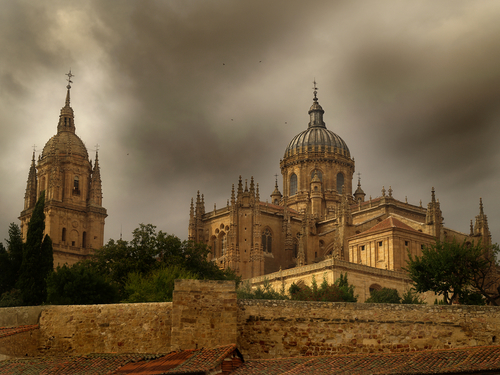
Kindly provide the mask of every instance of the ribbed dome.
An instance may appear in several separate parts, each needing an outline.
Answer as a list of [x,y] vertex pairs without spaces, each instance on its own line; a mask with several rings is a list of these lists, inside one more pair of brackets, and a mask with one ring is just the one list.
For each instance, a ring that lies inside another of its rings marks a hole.
[[323,115],[324,111],[319,103],[315,93],[314,101],[309,111],[310,119],[308,129],[295,136],[291,141],[285,151],[285,158],[293,155],[308,152],[329,152],[341,154],[350,158],[350,152],[345,142],[336,134],[326,128],[326,125],[323,120]]
[[87,159],[89,158],[87,150],[84,144],[80,138],[74,133],[69,131],[62,131],[50,138],[44,147],[42,154],[42,158],[51,155],[53,151],[59,155],[64,154],[68,154],[77,155]]

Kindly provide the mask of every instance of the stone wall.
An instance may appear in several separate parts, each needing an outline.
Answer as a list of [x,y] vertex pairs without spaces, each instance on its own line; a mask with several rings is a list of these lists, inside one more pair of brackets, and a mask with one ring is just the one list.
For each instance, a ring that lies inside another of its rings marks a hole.
[[331,354],[342,352],[386,352],[449,348],[496,344],[500,335],[500,309],[496,307],[474,306],[410,305],[274,301],[240,300],[238,314],[238,348],[246,358],[270,358],[294,356]]
[[93,353],[164,353],[169,351],[170,345],[172,303],[143,303],[141,304],[83,305],[69,306],[48,306],[43,309],[40,319],[40,336],[39,355],[55,355],[66,354],[73,355]]
[[[39,323],[39,328],[0,338],[0,355],[14,356],[59,355],[73,355],[93,353],[166,353],[174,350],[217,346],[235,342],[246,358],[270,358],[294,356],[329,354],[340,352],[378,352],[407,351],[497,344],[500,337],[500,308],[483,306],[406,305],[247,300],[236,300],[234,281],[210,281],[185,280],[176,282],[173,303],[152,303],[78,306],[49,306],[26,308],[0,308],[0,325],[22,326]],[[20,349],[14,353],[14,346]]]
[[204,347],[211,347],[237,343],[237,301],[234,281],[176,280],[173,298],[172,329],[172,350],[193,349]]

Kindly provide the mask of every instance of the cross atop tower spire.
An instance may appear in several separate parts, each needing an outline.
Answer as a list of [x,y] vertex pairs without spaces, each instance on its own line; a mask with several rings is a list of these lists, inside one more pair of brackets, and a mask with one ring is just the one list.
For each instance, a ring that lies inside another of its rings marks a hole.
[[317,89],[318,91],[316,80],[315,82],[315,78],[313,82],[314,86],[313,89],[314,99],[312,100],[316,101],[318,100],[317,95]]

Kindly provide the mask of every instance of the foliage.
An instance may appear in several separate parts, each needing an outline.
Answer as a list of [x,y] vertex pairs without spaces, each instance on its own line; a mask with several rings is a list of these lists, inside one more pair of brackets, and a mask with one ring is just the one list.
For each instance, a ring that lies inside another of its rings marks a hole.
[[499,277],[497,270],[496,256],[499,250],[498,245],[488,246],[466,242],[459,243],[454,240],[450,242],[439,242],[422,250],[422,256],[412,256],[409,252],[409,261],[406,269],[414,283],[414,287],[417,292],[431,291],[443,296],[444,303],[451,304],[457,299],[460,303],[477,303],[477,297],[473,297],[470,293],[480,293],[492,304],[497,305]]
[[53,256],[52,241],[48,235],[44,236],[45,222],[44,206],[45,198],[45,192],[43,191],[35,206],[28,226],[27,239],[23,249],[23,258],[21,266],[20,273],[16,286],[21,292],[23,303],[26,305],[39,305],[45,302],[47,295],[46,278],[53,270]]
[[310,287],[306,285],[299,285],[294,283],[290,286],[289,291],[292,300],[313,301],[338,302],[356,302],[358,297],[354,295],[354,286],[349,285],[347,278],[347,272],[344,276],[342,273],[338,280],[336,280],[334,284],[329,285],[324,274],[322,284],[318,287],[315,277],[313,275],[312,283]]
[[480,293],[469,290],[465,290],[463,294],[459,296],[459,300],[457,301],[461,304],[470,305],[485,305],[486,303],[484,296]]
[[96,251],[88,262],[90,267],[96,269],[99,274],[105,275],[108,280],[118,288],[121,301],[127,299],[126,285],[129,280],[129,275],[134,274],[143,277],[158,269],[175,266],[195,275],[199,279],[223,280],[228,279],[239,281],[239,279],[232,270],[220,270],[214,263],[207,260],[209,250],[206,245],[189,241],[182,241],[176,236],[167,234],[161,231],[156,232],[156,227],[151,224],[141,224],[133,232],[133,239],[129,242],[122,240],[115,241],[110,239],[108,243]]
[[6,238],[7,248],[4,248],[3,244],[0,243],[0,295],[13,289],[19,276],[20,269],[22,262],[23,251],[22,234],[18,225],[12,222],[9,227],[9,239]]
[[89,267],[88,263],[81,262],[69,267],[65,265],[61,267],[57,267],[56,271],[50,274],[47,279],[47,303],[60,305],[64,304],[66,305],[75,304],[79,305],[88,304],[102,304],[118,302],[118,291],[116,287],[109,282],[93,268]]
[[175,279],[196,279],[198,275],[178,266],[165,266],[157,269],[145,275],[135,272],[129,274],[128,279],[125,285],[125,293],[127,296],[123,302],[133,303],[144,302],[168,302],[172,300]]
[[401,301],[401,297],[396,289],[387,288],[383,288],[380,290],[370,290],[370,297],[364,303],[386,303],[399,304]]
[[401,304],[426,304],[426,303],[412,288],[408,288],[403,294],[401,298]]
[[263,286],[259,285],[256,289],[252,289],[249,281],[243,282],[237,290],[237,299],[254,299],[277,300],[285,300],[290,298],[286,294],[283,285],[279,292],[274,290],[271,284],[266,277],[264,280]]
[[18,289],[11,289],[10,291],[6,292],[3,293],[0,298],[0,307],[13,307],[22,305],[23,301],[22,300],[21,291]]

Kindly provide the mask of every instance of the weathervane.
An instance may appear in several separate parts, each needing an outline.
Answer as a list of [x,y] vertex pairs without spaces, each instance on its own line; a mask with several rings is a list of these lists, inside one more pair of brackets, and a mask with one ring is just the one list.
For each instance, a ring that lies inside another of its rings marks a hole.
[[101,145],[97,144],[96,143],[95,148],[96,154],[98,151],[100,146]]
[[67,79],[68,83],[67,87],[68,91],[71,87],[71,83],[72,83],[74,82],[70,79],[75,76],[71,73],[71,68],[69,72],[70,73],[65,74],[69,77]]

